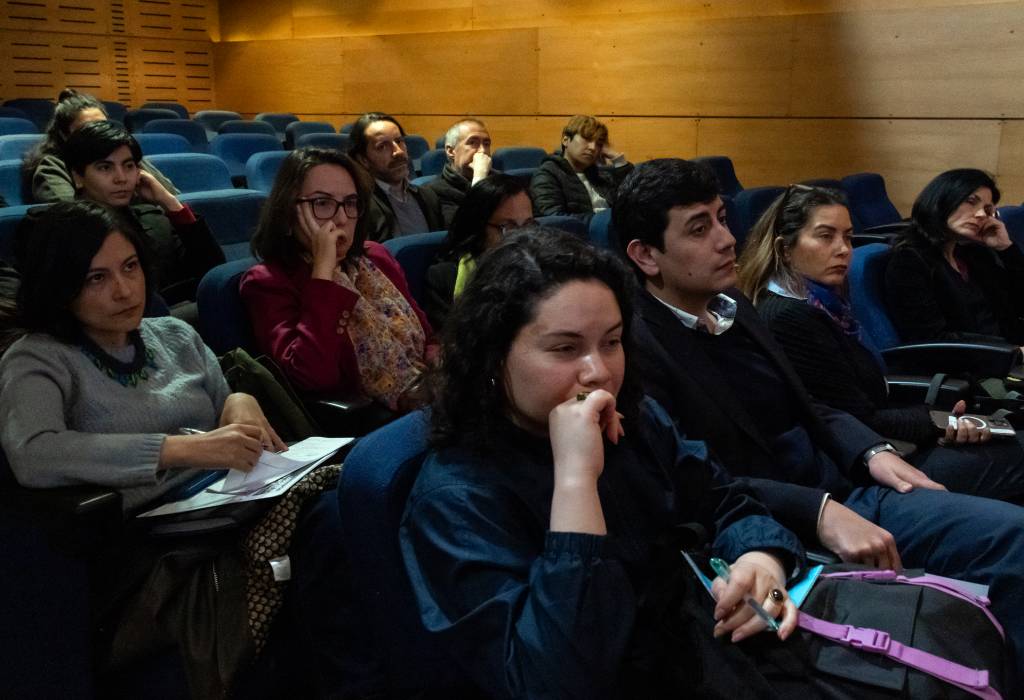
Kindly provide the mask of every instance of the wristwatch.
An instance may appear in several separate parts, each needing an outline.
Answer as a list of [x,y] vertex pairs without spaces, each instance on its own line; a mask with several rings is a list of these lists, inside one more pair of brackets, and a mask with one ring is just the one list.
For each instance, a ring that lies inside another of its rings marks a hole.
[[892,444],[885,442],[886,443],[881,443],[869,449],[864,453],[863,460],[865,466],[867,466],[871,458],[882,452],[891,452],[899,455],[898,451]]

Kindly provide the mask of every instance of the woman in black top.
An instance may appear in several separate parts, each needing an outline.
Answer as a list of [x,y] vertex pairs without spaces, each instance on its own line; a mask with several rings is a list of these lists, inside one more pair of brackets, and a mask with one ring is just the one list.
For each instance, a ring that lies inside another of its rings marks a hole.
[[997,217],[995,206],[1000,198],[1000,192],[991,176],[977,169],[955,169],[940,174],[926,186],[914,203],[911,225],[896,245],[885,274],[886,301],[892,319],[904,342],[985,340],[1024,345],[1024,253],[1009,237],[1006,227]]
[[[851,311],[846,290],[846,278],[852,251],[852,225],[844,194],[834,190],[793,185],[772,204],[752,230],[740,259],[740,289],[752,299],[814,397],[857,418],[886,437],[916,444],[917,452],[908,459],[950,490],[1020,502],[1024,499],[1024,450],[1019,439],[991,441],[991,434],[963,420],[940,436],[924,404],[897,406],[889,402],[881,355],[867,344]],[[961,414],[965,407],[962,401],[953,410]]]

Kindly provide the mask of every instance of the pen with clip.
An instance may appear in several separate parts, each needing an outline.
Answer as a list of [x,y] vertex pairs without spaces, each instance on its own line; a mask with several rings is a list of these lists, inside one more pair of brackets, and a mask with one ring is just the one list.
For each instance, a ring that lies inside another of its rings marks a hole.
[[[744,602],[752,608],[759,618],[763,620],[769,629],[777,633],[780,628],[778,621],[773,617],[758,603],[753,598],[748,592],[743,598]],[[731,570],[728,564],[723,560],[719,558],[710,558],[710,565],[715,572],[717,576],[721,578],[727,583],[729,582]]]

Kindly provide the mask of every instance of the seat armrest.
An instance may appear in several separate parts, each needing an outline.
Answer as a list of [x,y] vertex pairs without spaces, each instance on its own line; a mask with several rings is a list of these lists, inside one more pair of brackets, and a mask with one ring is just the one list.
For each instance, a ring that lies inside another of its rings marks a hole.
[[[932,381],[932,377],[912,375],[887,375],[886,380],[889,392],[889,397],[894,404],[924,404]],[[950,411],[957,401],[964,400],[970,405],[972,399],[971,384],[963,379],[947,377],[940,384],[933,408]]]
[[305,406],[325,436],[360,437],[393,420],[397,415],[382,405],[364,396],[350,396],[333,398],[322,397],[304,400]]
[[865,228],[860,234],[878,236],[883,236],[890,238],[908,229],[911,224],[910,220],[905,219],[898,222],[889,223]]
[[80,486],[40,489],[27,488],[17,485],[5,485],[0,496],[0,503],[6,508],[21,511],[30,511],[42,516],[88,518],[114,513],[120,518],[122,501],[120,493],[104,487],[90,486]]
[[1020,364],[1021,352],[1019,346],[1003,343],[978,342],[939,342],[897,346],[881,351],[889,371],[924,374],[947,373],[951,374],[966,373],[979,377],[1006,377],[1014,366]]

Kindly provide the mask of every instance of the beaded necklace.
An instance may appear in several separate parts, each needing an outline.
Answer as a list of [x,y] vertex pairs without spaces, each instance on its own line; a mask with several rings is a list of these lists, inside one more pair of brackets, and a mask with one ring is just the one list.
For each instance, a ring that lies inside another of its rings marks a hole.
[[129,333],[129,340],[134,348],[133,359],[129,362],[120,361],[102,349],[90,338],[83,334],[79,341],[79,348],[92,362],[100,371],[123,386],[137,387],[140,382],[147,381],[150,377],[149,370],[158,368],[154,361],[155,353],[150,349],[146,347],[138,329]]

